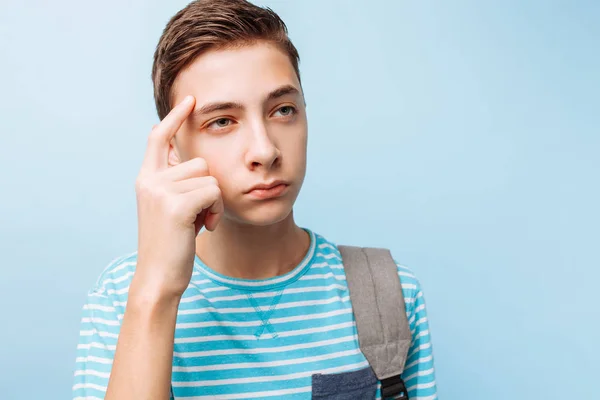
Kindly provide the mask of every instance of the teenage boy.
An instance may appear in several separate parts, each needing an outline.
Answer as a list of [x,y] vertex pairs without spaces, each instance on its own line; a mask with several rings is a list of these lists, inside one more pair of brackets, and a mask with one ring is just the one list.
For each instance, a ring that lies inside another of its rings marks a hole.
[[[279,399],[365,399],[363,388],[372,385],[372,398],[381,396],[379,386],[360,347],[342,257],[336,244],[294,222],[293,207],[305,177],[307,142],[307,118],[298,65],[299,54],[289,39],[284,22],[273,12],[242,0],[196,0],[170,19],[157,45],[152,72],[156,106],[161,122],[153,127],[136,184],[139,235],[137,252],[111,261],[88,295],[80,332],[73,398],[140,399],[237,399],[256,398]],[[410,399],[437,399],[431,344],[423,294],[417,279],[406,267],[396,265],[412,337],[403,375]]]

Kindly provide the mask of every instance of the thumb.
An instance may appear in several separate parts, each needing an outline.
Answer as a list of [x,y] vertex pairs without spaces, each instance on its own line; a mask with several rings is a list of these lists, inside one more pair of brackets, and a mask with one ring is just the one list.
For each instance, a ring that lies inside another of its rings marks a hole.
[[198,214],[194,223],[195,227],[195,235],[197,236],[204,225],[208,211],[208,209],[204,209],[200,214]]
[[214,213],[213,213],[209,211],[205,219],[205,223],[206,229],[210,231],[214,231],[220,220],[223,213],[222,212]]

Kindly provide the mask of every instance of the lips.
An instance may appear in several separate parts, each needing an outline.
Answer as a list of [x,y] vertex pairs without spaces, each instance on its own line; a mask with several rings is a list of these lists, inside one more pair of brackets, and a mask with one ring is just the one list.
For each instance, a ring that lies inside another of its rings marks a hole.
[[269,183],[255,185],[246,193],[250,196],[259,199],[267,199],[279,197],[283,195],[287,191],[289,184],[285,182],[281,181],[277,181]]

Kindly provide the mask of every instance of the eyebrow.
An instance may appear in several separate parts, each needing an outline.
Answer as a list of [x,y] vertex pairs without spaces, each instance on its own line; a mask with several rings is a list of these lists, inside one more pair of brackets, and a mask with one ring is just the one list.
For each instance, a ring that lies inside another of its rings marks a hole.
[[242,104],[235,102],[215,102],[213,103],[209,103],[193,111],[191,115],[192,118],[196,118],[206,114],[209,114],[218,111],[233,109],[244,109],[244,106]]
[[289,94],[299,94],[299,90],[293,86],[291,85],[284,85],[274,90],[267,95],[266,100],[267,102],[273,100],[274,100]]
[[[233,109],[242,110],[245,108],[241,103],[235,102],[214,102],[206,104],[192,112],[190,116],[193,119],[218,111],[229,110]],[[284,85],[270,92],[265,98],[265,102],[268,102],[290,94],[298,94],[300,93],[298,89],[291,85]]]

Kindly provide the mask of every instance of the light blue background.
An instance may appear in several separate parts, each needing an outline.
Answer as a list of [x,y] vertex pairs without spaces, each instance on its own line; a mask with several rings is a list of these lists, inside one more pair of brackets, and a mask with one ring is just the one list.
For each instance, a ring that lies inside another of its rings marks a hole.
[[[428,303],[441,399],[598,399],[600,240],[600,1],[282,1],[267,1],[285,20],[301,55],[301,68],[309,115],[309,173],[297,207],[298,222],[338,242],[391,247],[396,258],[413,269],[422,281]],[[133,1],[127,2],[3,1],[0,10],[0,228],[1,264],[0,397],[4,399],[69,399],[81,308],[86,291],[109,260],[136,249],[135,181],[150,127],[157,121],[152,98],[150,73],[153,50],[166,21],[187,2]]]

